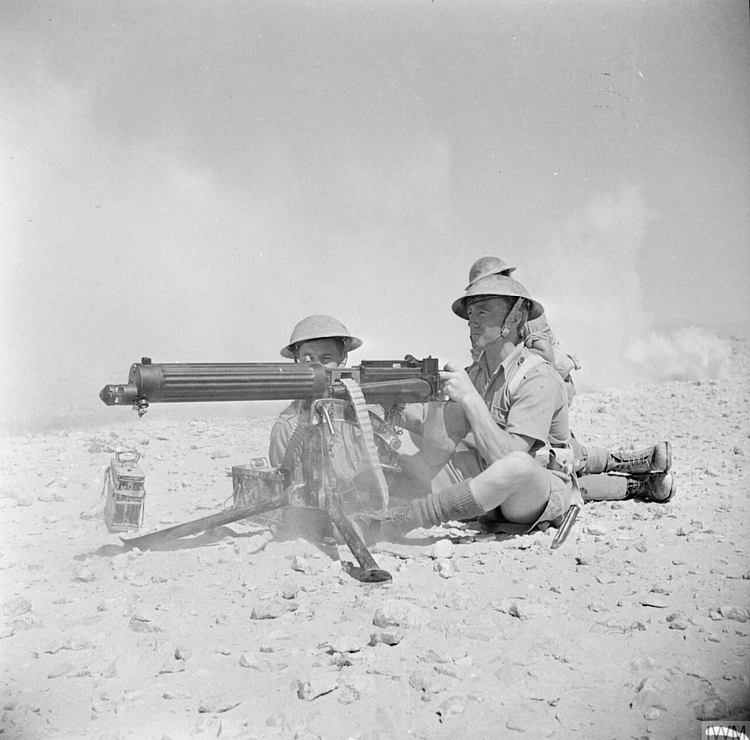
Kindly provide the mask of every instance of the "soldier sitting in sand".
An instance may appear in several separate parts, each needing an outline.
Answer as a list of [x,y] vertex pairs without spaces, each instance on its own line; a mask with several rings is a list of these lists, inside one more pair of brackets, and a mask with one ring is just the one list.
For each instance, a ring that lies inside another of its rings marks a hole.
[[[553,366],[526,346],[523,339],[526,322],[540,317],[545,312],[541,304],[530,297],[524,286],[506,275],[492,274],[476,279],[452,306],[454,312],[469,322],[474,361],[467,371],[450,362],[441,376],[446,399],[455,403],[429,403],[422,428],[423,436],[421,449],[411,457],[402,456],[403,463],[415,477],[431,480],[445,466],[461,441],[471,434],[476,463],[475,474],[451,486],[381,514],[360,515],[360,525],[371,540],[401,535],[417,527],[429,527],[453,520],[479,519],[489,527],[499,520],[520,525],[525,529],[559,527],[569,507],[581,499],[573,480],[571,438],[568,419],[568,399],[563,380]],[[674,481],[669,471],[626,480],[629,495],[645,495],[653,500],[666,499],[674,493]]]
[[[674,476],[664,476],[671,469],[672,455],[670,442],[663,441],[632,452],[582,445],[571,433],[571,444],[575,457],[575,467],[584,500],[617,500],[634,497],[664,503],[675,495]],[[578,365],[577,360],[560,349],[543,312],[539,317],[527,321],[521,336],[526,347],[548,360],[565,380],[569,403],[575,394],[571,373]],[[468,291],[474,283],[491,275],[504,275],[509,277],[516,268],[508,265],[499,258],[490,256],[478,259],[470,268]],[[464,473],[470,475],[477,470],[466,456],[459,453],[448,468],[453,483],[461,478],[461,467],[468,468]],[[460,316],[460,300],[454,303],[454,311]],[[661,486],[652,484],[661,481]]]

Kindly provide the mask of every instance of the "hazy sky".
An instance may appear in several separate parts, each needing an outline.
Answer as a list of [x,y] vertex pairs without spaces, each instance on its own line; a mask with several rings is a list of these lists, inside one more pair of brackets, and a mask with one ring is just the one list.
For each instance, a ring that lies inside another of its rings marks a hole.
[[714,335],[740,331],[747,325],[750,266],[750,35],[746,0],[402,2],[176,2],[42,2],[6,0],[1,4],[0,219],[4,412],[8,419],[35,418],[45,411],[110,418],[126,411],[104,408],[96,395],[104,383],[125,381],[130,363],[148,354],[156,361],[275,361],[295,322],[309,313],[335,314],[366,343],[350,360],[402,357],[406,352],[468,362],[467,326],[450,312],[475,258],[493,253],[520,267],[516,275],[544,305],[562,344],[582,359],[581,384],[615,382],[702,362],[727,350]]

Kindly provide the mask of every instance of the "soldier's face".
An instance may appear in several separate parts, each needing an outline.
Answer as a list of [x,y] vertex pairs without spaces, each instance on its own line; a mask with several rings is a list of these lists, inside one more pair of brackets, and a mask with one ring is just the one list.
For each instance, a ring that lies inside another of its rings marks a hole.
[[491,297],[477,300],[466,307],[469,318],[470,339],[474,349],[480,350],[500,337],[505,319],[508,313],[505,302],[498,298]]
[[335,368],[339,366],[344,362],[345,356],[341,348],[341,344],[338,340],[331,338],[324,338],[309,341],[302,343],[298,349],[299,362],[304,364],[319,363],[328,368]]

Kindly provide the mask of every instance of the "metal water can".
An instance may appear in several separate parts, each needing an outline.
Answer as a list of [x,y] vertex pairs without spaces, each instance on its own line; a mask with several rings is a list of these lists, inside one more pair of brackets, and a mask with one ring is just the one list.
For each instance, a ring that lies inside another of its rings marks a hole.
[[143,523],[145,498],[145,476],[138,463],[141,454],[134,450],[128,450],[115,453],[106,472],[104,483],[106,500],[104,513],[107,526],[110,532],[137,531]]

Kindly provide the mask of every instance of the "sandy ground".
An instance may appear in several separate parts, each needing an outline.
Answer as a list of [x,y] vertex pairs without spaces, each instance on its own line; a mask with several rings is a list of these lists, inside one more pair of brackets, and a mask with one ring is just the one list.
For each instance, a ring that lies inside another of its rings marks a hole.
[[2,438],[0,654],[2,658],[2,738],[289,738],[333,740],[537,738],[699,738],[701,719],[750,719],[748,510],[750,442],[750,347],[735,339],[730,376],[723,380],[643,385],[616,392],[578,396],[573,408],[574,429],[581,440],[630,448],[660,437],[672,439],[680,492],[668,505],[621,502],[588,504],[569,540],[558,550],[550,550],[551,532],[517,537],[473,537],[471,530],[434,530],[406,545],[381,545],[373,554],[394,576],[390,585],[361,584],[348,576],[337,558],[352,559],[345,547],[333,553],[306,539],[282,537],[261,523],[233,524],[153,552],[127,551],[96,513],[104,470],[116,449],[138,449],[147,487],[143,533],[221,510],[232,496],[228,468],[264,454],[271,420],[163,422],[157,405],[127,426]]

